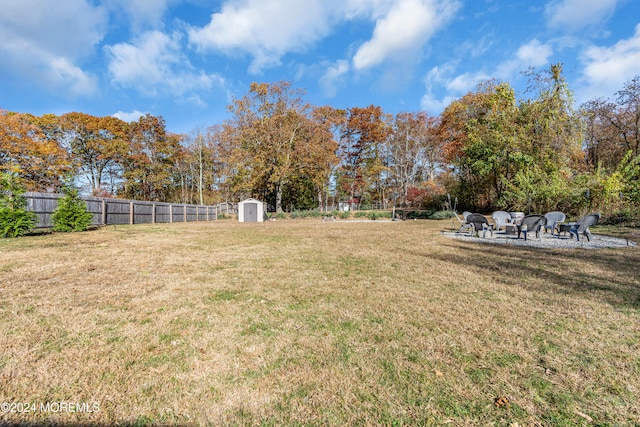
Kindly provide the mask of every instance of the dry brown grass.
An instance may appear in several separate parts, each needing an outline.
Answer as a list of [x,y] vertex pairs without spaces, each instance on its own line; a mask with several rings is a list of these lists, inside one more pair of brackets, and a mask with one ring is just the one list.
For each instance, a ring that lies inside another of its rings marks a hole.
[[[240,224],[228,221],[210,223],[110,227],[79,234],[59,234],[0,240],[0,402],[98,402],[99,413],[0,413],[0,423],[60,423],[219,425],[510,425],[638,425],[640,418],[640,250],[545,250],[462,242],[439,235],[444,223],[425,221],[393,223],[324,223],[316,220]],[[495,406],[496,397],[507,397],[509,405]]]

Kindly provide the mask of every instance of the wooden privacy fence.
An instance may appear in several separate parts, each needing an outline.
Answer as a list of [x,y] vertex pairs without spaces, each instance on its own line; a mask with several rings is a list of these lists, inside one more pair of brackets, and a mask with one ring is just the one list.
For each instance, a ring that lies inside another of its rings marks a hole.
[[[93,216],[91,225],[133,224],[207,221],[216,220],[220,214],[237,214],[237,203],[223,203],[215,205],[200,205],[142,201],[96,197],[80,197],[87,203],[87,209]],[[63,197],[63,194],[27,192],[23,195],[27,201],[27,209],[34,212],[38,218],[36,227],[41,228],[53,227],[52,215],[57,206],[57,200]]]

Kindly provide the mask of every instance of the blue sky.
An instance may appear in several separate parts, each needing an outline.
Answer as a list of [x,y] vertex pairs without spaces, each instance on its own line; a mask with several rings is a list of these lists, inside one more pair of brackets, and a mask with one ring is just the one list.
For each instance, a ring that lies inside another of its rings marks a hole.
[[289,81],[306,90],[309,103],[344,108],[379,104],[388,113],[425,110],[435,116],[453,100],[474,89],[478,82],[493,78],[513,84],[519,97],[525,97],[526,80],[522,73],[530,67],[543,70],[553,63],[563,62],[565,74],[578,104],[597,97],[610,98],[640,71],[640,0],[174,0],[0,0],[0,109],[43,115],[79,111],[98,116],[114,115],[128,121],[144,113],[164,116],[169,131],[181,133],[223,122],[228,116],[226,106],[246,93],[251,82]]

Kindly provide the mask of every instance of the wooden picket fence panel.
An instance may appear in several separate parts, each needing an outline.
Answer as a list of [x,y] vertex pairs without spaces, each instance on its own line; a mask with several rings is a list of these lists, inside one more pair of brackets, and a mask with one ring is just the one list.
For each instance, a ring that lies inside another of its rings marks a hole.
[[[135,200],[95,197],[80,197],[87,203],[87,209],[93,216],[91,225],[136,224],[145,224],[208,221],[217,220],[219,214],[229,215],[237,214],[237,203],[222,203],[215,205],[200,205],[172,203],[139,201]],[[38,216],[37,228],[48,228],[53,227],[52,215],[56,208],[58,199],[62,198],[64,194],[48,193],[26,192],[24,196],[27,202],[27,209],[34,212]]]

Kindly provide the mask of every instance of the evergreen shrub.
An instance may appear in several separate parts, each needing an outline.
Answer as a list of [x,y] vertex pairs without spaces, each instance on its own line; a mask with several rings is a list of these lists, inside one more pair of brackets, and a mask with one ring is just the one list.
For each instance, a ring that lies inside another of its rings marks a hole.
[[92,219],[92,214],[87,211],[86,202],[79,198],[79,193],[77,189],[69,187],[63,189],[64,195],[58,202],[58,206],[54,211],[52,217],[54,226],[54,230],[62,232],[85,231],[91,225]]
[[2,174],[0,177],[0,236],[5,237],[16,237],[21,236],[35,227],[37,218],[34,213],[26,209],[26,200],[22,195],[25,191],[20,185],[16,177],[11,174]]

